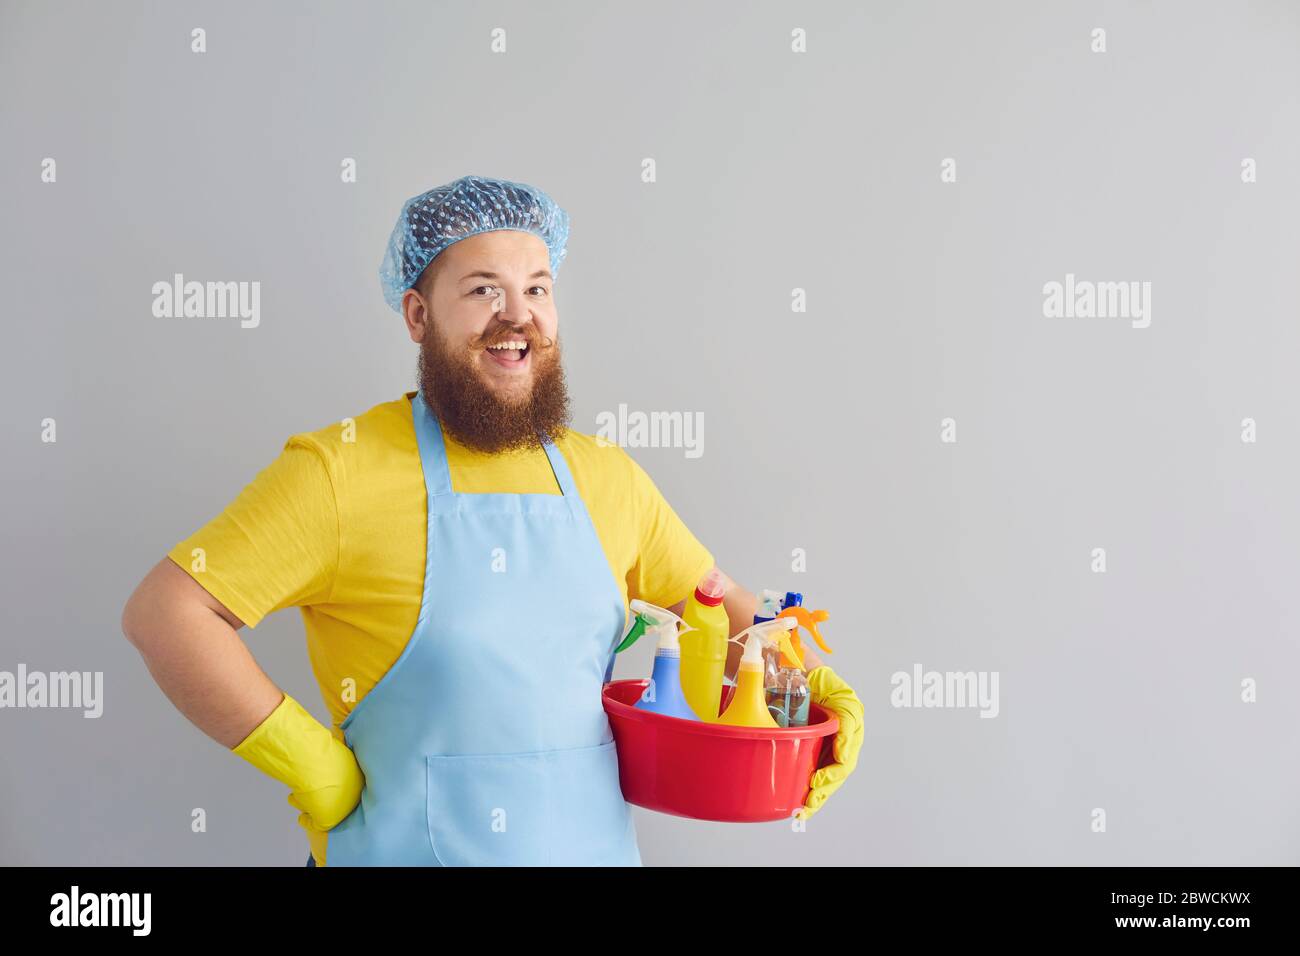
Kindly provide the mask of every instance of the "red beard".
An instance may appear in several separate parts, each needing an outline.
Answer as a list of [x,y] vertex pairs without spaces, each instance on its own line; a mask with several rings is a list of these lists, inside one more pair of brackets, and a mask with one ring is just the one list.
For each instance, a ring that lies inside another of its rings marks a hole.
[[[541,437],[554,442],[568,426],[572,414],[562,367],[558,340],[542,339],[534,326],[514,327],[496,322],[469,343],[468,349],[456,350],[443,340],[431,321],[421,344],[418,372],[420,390],[427,405],[447,431],[461,444],[480,451],[494,453],[539,446]],[[484,380],[477,366],[486,345],[517,337],[528,341],[529,361],[533,363],[531,392],[518,401],[503,398]]]

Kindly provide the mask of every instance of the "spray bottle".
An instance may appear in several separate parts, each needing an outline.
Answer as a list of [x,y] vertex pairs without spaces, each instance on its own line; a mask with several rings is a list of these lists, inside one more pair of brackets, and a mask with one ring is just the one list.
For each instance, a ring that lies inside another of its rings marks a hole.
[[761,589],[758,593],[758,603],[754,617],[753,623],[761,623],[775,618],[783,607],[783,599],[781,593],[770,589]]
[[[807,725],[811,693],[805,671],[799,667],[783,652],[771,653],[770,649],[765,655],[765,690],[769,710],[780,726],[802,727]],[[817,628],[817,624],[828,619],[828,612],[822,609],[810,611],[802,606],[803,594],[795,592],[787,592],[778,619],[793,618],[797,623],[797,627],[807,631],[824,652],[832,653]],[[798,629],[790,631],[790,642],[799,656],[803,658],[804,651]]]
[[[727,655],[723,683],[722,703],[721,710],[725,711],[734,695],[739,667],[744,650],[741,636],[747,632],[743,631],[730,638],[727,648]],[[781,609],[781,593],[768,589],[762,589],[757,594],[757,605],[751,623],[758,624],[771,620],[778,616]]]
[[645,632],[658,639],[651,678],[645,690],[634,706],[639,709],[687,720],[699,720],[683,694],[680,676],[680,647],[678,639],[679,624],[687,631],[695,630],[673,612],[634,598],[629,603],[631,609],[636,615],[636,619],[617,651],[621,651],[629,647]]
[[[798,626],[807,632],[824,652],[833,653],[823,638],[817,627],[818,624],[827,620],[830,614],[824,609],[810,610],[802,606],[803,594],[795,592],[787,592],[782,603],[782,608],[777,617],[793,617],[798,621]],[[802,644],[797,630],[791,633],[791,643],[802,656]]]
[[802,668],[802,661],[790,643],[788,634],[797,624],[792,618],[778,618],[757,623],[741,632],[737,637],[744,640],[744,651],[739,667],[737,683],[732,700],[717,722],[724,725],[775,728],[780,726],[768,710],[764,685],[764,647],[769,643],[777,645]]
[[722,572],[715,568],[706,575],[686,601],[682,619],[695,630],[680,635],[681,655],[681,684],[688,703],[704,722],[716,722],[720,708],[720,697],[724,682],[730,624],[727,612],[723,605],[724,589]]

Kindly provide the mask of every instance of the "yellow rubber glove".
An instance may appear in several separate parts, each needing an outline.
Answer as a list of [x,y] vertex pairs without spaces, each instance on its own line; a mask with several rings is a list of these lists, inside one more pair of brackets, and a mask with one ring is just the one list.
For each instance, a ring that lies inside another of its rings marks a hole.
[[359,802],[364,783],[364,776],[351,749],[286,693],[278,707],[232,751],[270,776],[290,787],[288,803],[300,811],[299,822],[307,832],[312,854],[319,866],[325,865],[326,833],[348,816]]
[[810,779],[810,790],[803,807],[796,812],[798,818],[806,820],[816,813],[830,796],[840,787],[855,768],[864,737],[864,716],[863,705],[852,689],[827,666],[822,664],[809,672],[807,676],[812,701],[834,713],[840,722],[833,744],[834,763],[815,770]]

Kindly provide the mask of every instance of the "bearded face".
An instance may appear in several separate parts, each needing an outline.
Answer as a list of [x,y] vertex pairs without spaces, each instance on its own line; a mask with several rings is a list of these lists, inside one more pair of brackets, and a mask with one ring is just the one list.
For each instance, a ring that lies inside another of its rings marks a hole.
[[404,313],[412,338],[420,344],[419,384],[426,403],[451,435],[465,446],[492,453],[538,446],[541,439],[554,440],[569,426],[570,408],[561,358],[548,248],[538,236],[515,230],[497,230],[461,239],[439,254],[404,299]]
[[[570,406],[557,339],[544,338],[533,323],[518,325],[494,321],[485,330],[466,339],[450,340],[441,330],[435,316],[420,344],[419,384],[427,404],[449,433],[464,445],[484,452],[501,452],[539,445],[539,436],[554,441],[570,423]],[[484,367],[488,362],[501,367],[500,373]]]

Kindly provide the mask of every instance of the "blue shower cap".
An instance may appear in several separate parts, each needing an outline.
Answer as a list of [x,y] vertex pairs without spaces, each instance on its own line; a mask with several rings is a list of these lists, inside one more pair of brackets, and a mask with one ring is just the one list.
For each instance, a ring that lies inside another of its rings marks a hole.
[[567,252],[569,217],[552,199],[539,189],[522,183],[476,176],[465,176],[451,183],[436,187],[406,201],[391,234],[380,270],[380,276],[384,297],[389,306],[400,313],[403,293],[415,283],[433,258],[454,243],[473,235],[494,230],[517,230],[532,233],[543,239],[549,251],[551,276],[556,277]]

